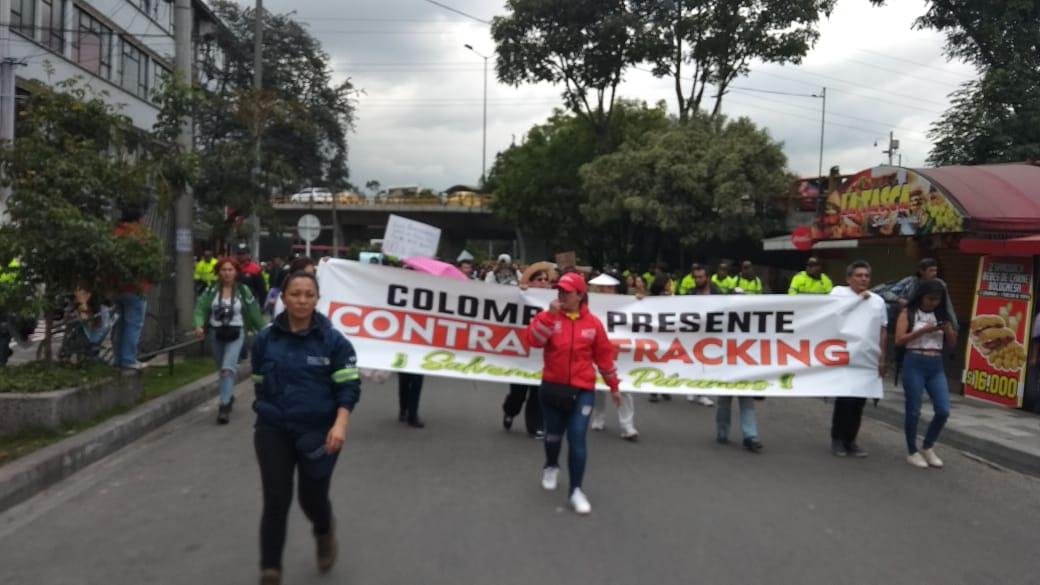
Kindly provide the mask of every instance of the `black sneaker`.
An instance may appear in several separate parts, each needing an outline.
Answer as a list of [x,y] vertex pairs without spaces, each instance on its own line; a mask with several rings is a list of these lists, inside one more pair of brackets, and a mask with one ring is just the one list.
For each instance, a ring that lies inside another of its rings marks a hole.
[[753,437],[743,439],[743,447],[753,453],[761,453],[764,448],[764,445],[757,438]]
[[655,403],[660,401],[660,395],[655,393],[651,393],[649,396],[649,402],[655,402]]
[[842,441],[833,438],[832,443],[831,451],[833,455],[840,457],[844,457],[849,455],[848,451],[846,447]]
[[426,426],[423,420],[417,417],[412,417],[407,420],[407,425],[411,427],[420,429]]
[[399,414],[398,421],[402,423],[403,423],[407,422],[408,418],[407,413],[404,411],[400,411]]
[[505,430],[511,430],[513,422],[513,417],[507,415],[503,415],[502,423]]
[[727,444],[729,443],[728,436],[720,433],[721,434],[717,434],[716,438],[716,442],[719,444]]
[[854,443],[851,443],[844,446],[847,455],[852,457],[863,458],[868,456],[868,452],[858,447],[858,445]]
[[217,420],[217,424],[223,425],[229,423],[230,409],[231,411],[230,403],[225,404],[220,404],[218,410]]

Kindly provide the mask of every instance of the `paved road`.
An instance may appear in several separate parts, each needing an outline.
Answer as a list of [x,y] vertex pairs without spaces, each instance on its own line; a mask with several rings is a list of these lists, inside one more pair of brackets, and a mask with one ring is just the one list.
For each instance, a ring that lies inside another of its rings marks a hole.
[[[332,486],[341,531],[341,562],[328,577],[317,575],[308,525],[294,506],[285,563],[286,583],[431,584],[660,583],[939,584],[1040,583],[1036,539],[1040,516],[1040,480],[998,470],[945,448],[946,470],[915,470],[902,461],[901,434],[895,429],[867,420],[861,441],[873,454],[866,460],[835,459],[827,453],[828,406],[817,400],[760,402],[760,425],[767,452],[758,456],[713,442],[713,410],[678,401],[656,404],[637,400],[637,422],[644,439],[636,445],[619,440],[613,432],[593,434],[586,486],[594,513],[583,519],[564,508],[564,492],[546,493],[540,488],[541,445],[521,432],[504,433],[500,425],[501,387],[428,379],[422,403],[428,429],[412,430],[396,422],[396,384],[366,388]],[[0,584],[255,584],[260,493],[250,434],[251,417],[240,409],[229,427],[215,427],[212,402],[0,517]],[[241,385],[240,405],[252,390]]]

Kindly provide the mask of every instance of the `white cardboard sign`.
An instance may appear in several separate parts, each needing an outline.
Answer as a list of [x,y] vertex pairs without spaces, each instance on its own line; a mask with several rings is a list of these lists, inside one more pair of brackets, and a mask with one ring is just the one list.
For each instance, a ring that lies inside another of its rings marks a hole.
[[424,257],[431,258],[436,256],[441,232],[439,228],[403,217],[391,214],[388,223],[383,240],[382,249],[383,253],[401,259],[416,257]]

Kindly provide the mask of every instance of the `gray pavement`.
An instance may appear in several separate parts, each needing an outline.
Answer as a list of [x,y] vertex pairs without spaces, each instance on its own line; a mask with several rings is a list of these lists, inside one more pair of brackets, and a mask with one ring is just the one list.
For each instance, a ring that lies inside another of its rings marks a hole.
[[[294,506],[285,561],[286,583],[445,584],[475,583],[516,584],[571,582],[615,584],[660,583],[1026,584],[1040,582],[1034,542],[1040,515],[1040,480],[983,464],[950,448],[939,447],[948,465],[944,470],[917,470],[904,463],[901,431],[882,422],[866,419],[860,443],[872,453],[866,460],[837,459],[828,454],[829,405],[817,400],[770,400],[758,404],[765,453],[757,455],[713,443],[713,410],[679,400],[655,405],[638,398],[636,420],[643,439],[635,445],[617,439],[616,423],[591,436],[586,490],[593,505],[593,515],[581,519],[565,508],[565,490],[549,494],[540,488],[541,446],[521,431],[503,432],[499,407],[505,387],[428,378],[421,407],[429,428],[417,431],[396,423],[396,383],[366,387],[333,483],[333,498],[340,525],[341,560],[330,576],[317,575],[308,525]],[[215,426],[213,401],[0,516],[0,584],[256,583],[260,500],[258,473],[251,449],[251,414],[239,408],[228,427]],[[248,404],[251,387],[239,386],[239,405]]]

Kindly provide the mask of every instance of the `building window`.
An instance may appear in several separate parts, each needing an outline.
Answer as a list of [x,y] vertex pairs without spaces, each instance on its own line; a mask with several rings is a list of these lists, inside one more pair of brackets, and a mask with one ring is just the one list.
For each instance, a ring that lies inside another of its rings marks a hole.
[[130,0],[130,3],[137,7],[148,16],[154,19],[158,17],[159,0]]
[[79,9],[78,13],[73,45],[73,57],[80,66],[100,77],[107,79],[111,78],[112,30],[85,11]]
[[41,43],[58,53],[62,53],[64,48],[64,4],[63,0],[41,0],[40,6],[41,16],[40,21],[43,27]]
[[30,38],[33,38],[35,18],[35,4],[36,0],[11,0],[10,26],[12,30]]
[[149,89],[148,69],[149,59],[143,52],[124,37],[123,41],[121,86],[126,90],[142,98],[147,98]]
[[174,76],[173,70],[166,67],[157,62],[156,61],[155,66],[156,81],[155,85],[157,90],[164,88],[171,82]]

